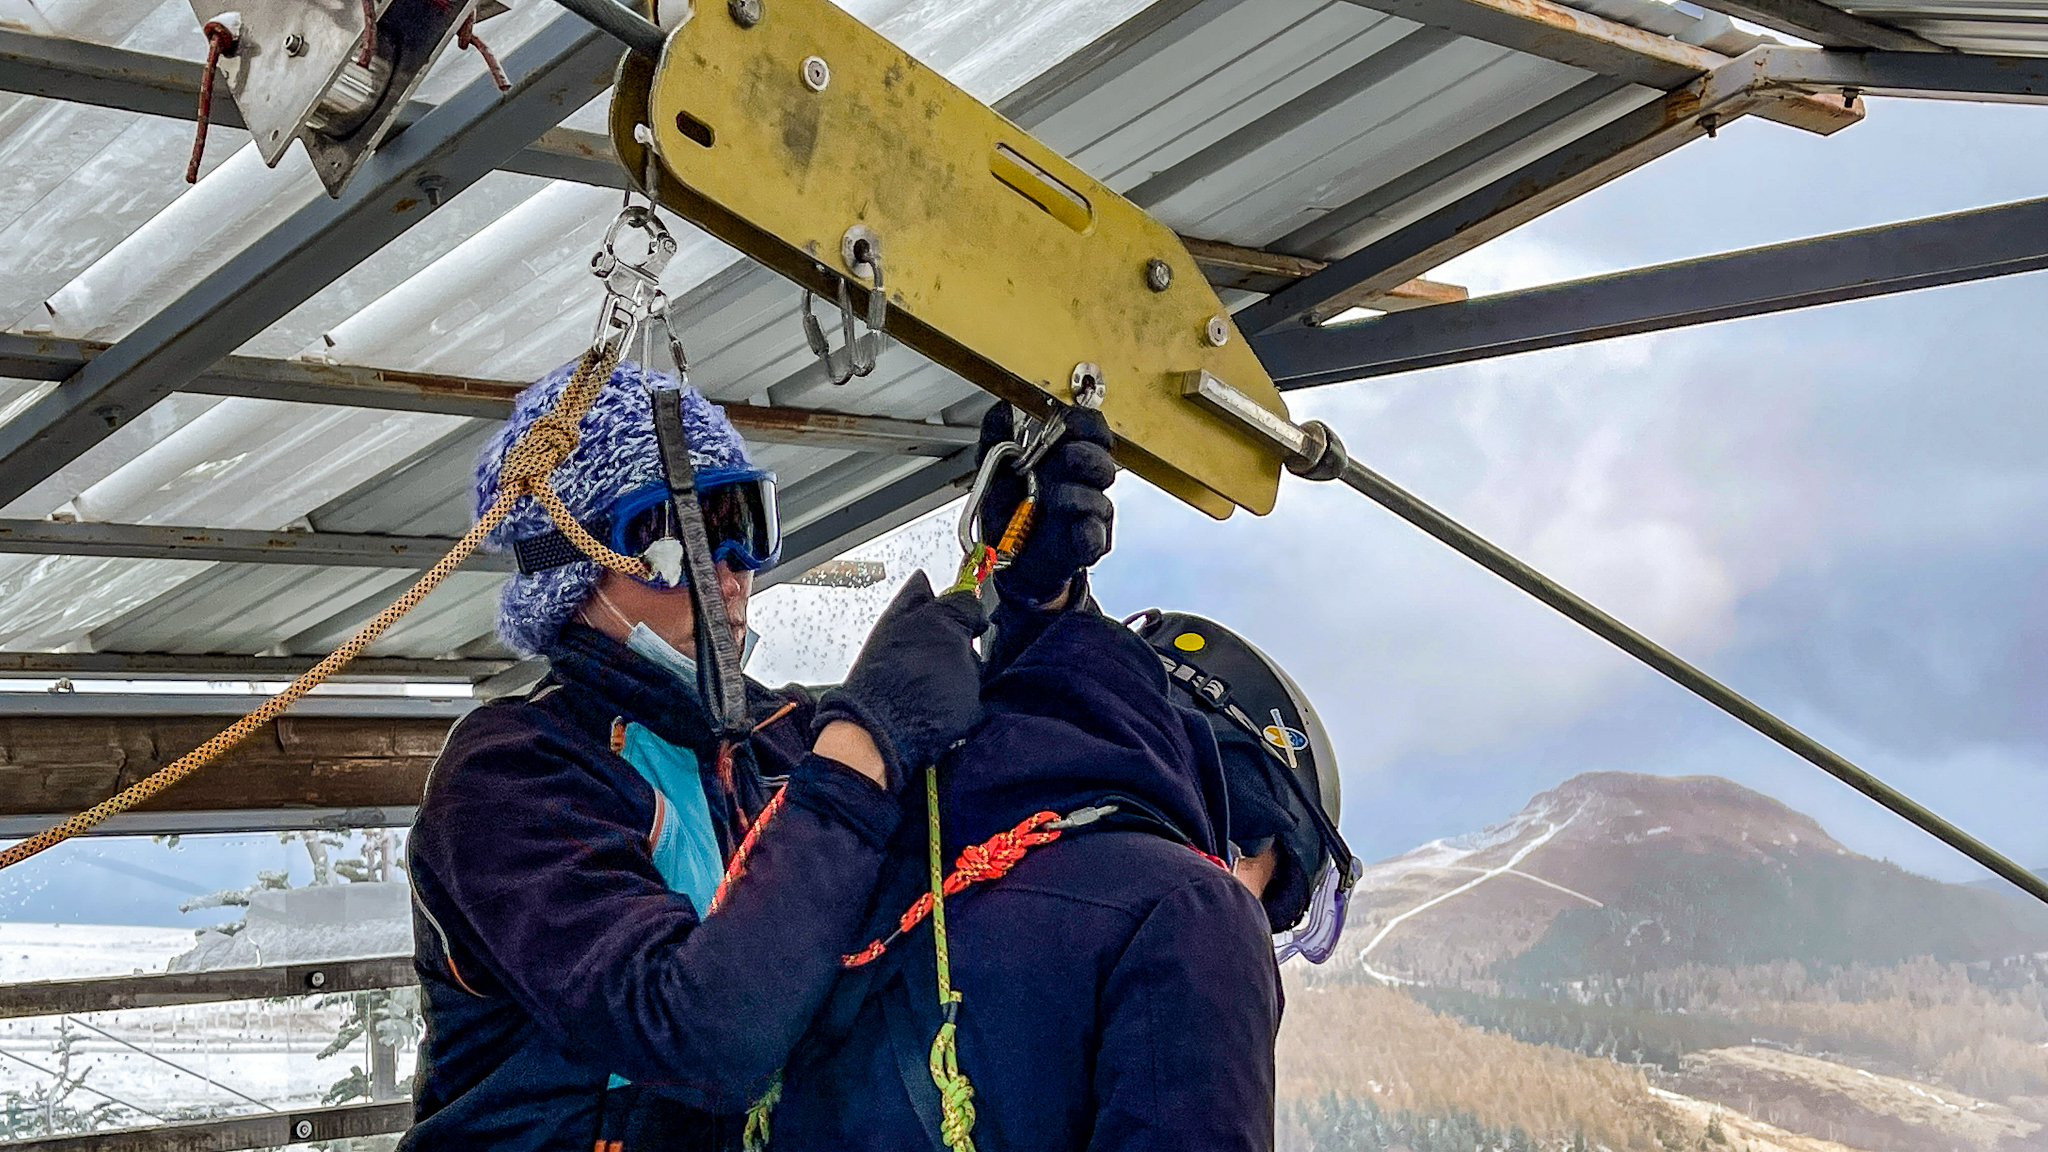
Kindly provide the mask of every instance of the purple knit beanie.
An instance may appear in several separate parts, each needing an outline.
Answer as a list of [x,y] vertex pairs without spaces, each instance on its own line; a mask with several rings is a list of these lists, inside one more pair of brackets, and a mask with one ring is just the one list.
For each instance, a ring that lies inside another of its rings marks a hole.
[[[620,496],[663,481],[647,388],[652,381],[673,387],[673,377],[621,361],[580,422],[578,444],[549,479],[576,519],[587,522],[608,511]],[[597,585],[600,569],[594,561],[584,560],[529,575],[515,573],[501,589],[497,632],[512,649],[526,655],[540,654],[552,647],[565,623],[580,609]],[[533,422],[551,410],[579,364],[571,361],[527,388],[516,399],[512,415],[482,451],[476,469],[476,506],[479,514],[496,500],[503,456]],[[743,467],[750,464],[745,445],[720,408],[686,385],[682,388],[684,421],[695,467]],[[537,501],[525,497],[487,538],[486,551],[505,551],[516,541],[547,534],[555,526]]]

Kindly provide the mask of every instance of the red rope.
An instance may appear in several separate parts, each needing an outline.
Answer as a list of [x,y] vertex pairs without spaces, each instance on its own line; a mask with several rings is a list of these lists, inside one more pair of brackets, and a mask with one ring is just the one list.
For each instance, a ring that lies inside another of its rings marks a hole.
[[[943,881],[943,891],[949,898],[975,883],[998,879],[1012,869],[1030,849],[1058,840],[1061,830],[1043,828],[1059,818],[1053,811],[1040,811],[1010,830],[1000,832],[978,845],[970,845],[963,849],[952,872]],[[886,937],[874,940],[858,952],[841,957],[843,968],[860,967],[880,957],[894,941],[911,930],[932,911],[933,896],[926,891],[899,918],[898,927]]]
[[458,45],[464,49],[474,49],[486,65],[494,84],[501,93],[509,91],[511,85],[494,54],[474,32],[474,10],[458,29],[457,38]]
[[377,14],[374,0],[361,0],[365,26],[362,34],[359,51],[355,63],[362,68],[370,68],[373,59],[376,43]]
[[196,184],[207,138],[217,65],[222,56],[234,54],[237,40],[227,27],[215,21],[210,21],[202,28],[209,45],[207,60],[201,80],[197,114],[195,139],[186,174],[187,184]]

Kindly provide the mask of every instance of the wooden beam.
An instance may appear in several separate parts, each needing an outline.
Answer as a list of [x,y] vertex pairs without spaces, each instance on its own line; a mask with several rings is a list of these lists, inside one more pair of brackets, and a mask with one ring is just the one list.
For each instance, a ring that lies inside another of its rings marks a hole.
[[[408,807],[419,803],[428,772],[452,724],[445,718],[300,717],[288,715],[262,728],[207,769],[137,807],[139,813],[226,811],[246,809],[355,809]],[[222,729],[225,719],[217,716],[171,717],[0,715],[0,817],[74,813],[96,804],[203,743]]]
[[[1328,266],[1325,261],[1187,236],[1180,238],[1213,286],[1271,294]],[[1470,295],[1466,287],[1417,278],[1383,291],[1360,293],[1357,301],[1344,305],[1386,312],[1402,311],[1441,303],[1463,301]]]
[[[258,656],[115,652],[78,653],[17,651],[0,653],[0,677],[84,677],[145,680],[218,680],[291,681],[318,662],[320,656]],[[332,680],[431,682],[475,681],[501,673],[514,665],[513,659],[421,659],[397,657],[365,657],[354,660]]]

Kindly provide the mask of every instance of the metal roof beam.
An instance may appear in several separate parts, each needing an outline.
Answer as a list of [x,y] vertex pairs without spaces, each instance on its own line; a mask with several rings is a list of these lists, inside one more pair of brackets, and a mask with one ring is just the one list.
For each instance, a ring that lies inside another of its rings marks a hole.
[[[1348,301],[1402,284],[1599,186],[1750,113],[1786,105],[1764,84],[1756,62],[1763,50],[1756,50],[1657,100],[1652,101],[1386,235],[1291,286],[1235,312],[1236,323],[1261,347],[1260,335],[1293,325],[1320,323],[1341,312]],[[1795,95],[1801,116],[1836,116],[1838,128],[1861,118],[1860,103],[1845,111],[1841,99]]]
[[[1616,79],[1665,91],[1680,89],[1730,62],[1729,56],[1547,0],[1350,0],[1350,2]],[[1793,103],[1758,108],[1757,115],[1808,131],[1825,135],[1861,118],[1860,108],[1843,117]]]
[[1432,309],[1425,315],[1393,315],[1351,323],[1278,331],[1261,339],[1260,356],[1282,388],[1298,388],[1428,368],[1590,341],[1865,298],[2048,268],[2048,197],[1741,251],[1488,297]]
[[1818,0],[1702,0],[1702,7],[1751,22],[1774,31],[1833,48],[1873,48],[1920,53],[1953,51],[1907,30],[1859,16]]
[[227,1152],[231,1150],[280,1148],[318,1141],[334,1141],[406,1131],[412,1122],[413,1103],[408,1100],[391,1103],[365,1103],[302,1111],[260,1113],[231,1119],[177,1123],[148,1127],[100,1130],[81,1135],[38,1137],[7,1144],[8,1152]]
[[1758,66],[1768,83],[1791,87],[1887,96],[2014,103],[2048,103],[2048,58],[1987,56],[1974,54],[1909,51],[1841,51],[1788,47],[1768,48]]
[[[391,410],[426,412],[502,420],[510,414],[513,401],[526,384],[306,361],[228,356],[177,390],[186,392]],[[892,418],[788,407],[727,404],[725,412],[742,435],[755,443],[782,443],[861,452],[943,457],[977,441],[977,429]],[[0,376],[34,380],[62,380],[74,375],[107,347],[97,343],[0,333]]]
[[[195,527],[15,519],[0,519],[0,553],[348,567],[427,569],[439,561],[456,542],[450,538],[319,532],[270,532]],[[465,570],[511,572],[515,566],[509,553],[477,552],[462,564]]]
[[1720,53],[1547,0],[1350,0],[1355,4],[1602,75],[1666,91],[1684,86],[1729,59]]
[[0,428],[0,503],[11,501],[167,395],[186,386],[216,362],[492,170],[608,86],[618,46],[574,14],[564,12],[504,60],[514,86],[502,96],[489,78],[481,76],[378,151],[339,198],[316,197],[26,410]]
[[5,985],[5,996],[0,996],[0,1018],[22,1018],[227,1002],[406,987],[418,983],[411,955],[196,972],[171,972],[112,977],[14,983]]
[[[195,61],[61,37],[47,36],[0,27],[0,91],[189,121],[195,119],[203,65]],[[551,129],[500,166],[506,171],[617,187],[623,184],[608,138],[598,133]],[[243,120],[227,86],[216,86],[209,122],[218,127],[244,128]],[[394,137],[432,111],[435,105],[412,100],[399,114],[390,133]],[[589,151],[593,142],[603,145],[599,155]],[[605,179],[588,178],[603,171]]]

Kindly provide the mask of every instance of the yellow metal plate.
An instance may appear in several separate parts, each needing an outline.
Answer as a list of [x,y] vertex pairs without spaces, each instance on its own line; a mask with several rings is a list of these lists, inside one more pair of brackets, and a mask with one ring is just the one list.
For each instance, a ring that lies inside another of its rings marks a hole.
[[[842,238],[853,225],[864,225],[880,239],[891,336],[1010,402],[1043,413],[1046,399],[1069,401],[1071,374],[1080,363],[1097,364],[1108,387],[1102,409],[1119,438],[1118,457],[1131,470],[1219,519],[1238,505],[1261,515],[1272,508],[1281,465],[1263,447],[1181,396],[1186,375],[1204,369],[1283,416],[1286,410],[1268,375],[1174,233],[827,0],[769,0],[759,25],[743,29],[721,4],[700,0],[695,14],[673,33],[653,75],[628,59],[615,98],[612,131],[624,165],[644,180],[646,150],[633,142],[632,125],[650,123],[660,164],[660,199],[675,211],[782,274],[831,298],[840,276],[853,279],[856,310],[866,309],[867,284],[841,261]],[[1172,284],[1159,293],[1147,286],[1147,264],[1156,258],[1172,267]],[[1207,332],[1216,317],[1226,326],[1220,347]]]

